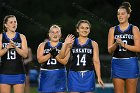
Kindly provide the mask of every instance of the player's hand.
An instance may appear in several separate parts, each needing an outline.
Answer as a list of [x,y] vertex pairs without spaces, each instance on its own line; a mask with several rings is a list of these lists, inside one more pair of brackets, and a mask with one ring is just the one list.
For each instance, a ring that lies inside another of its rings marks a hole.
[[12,48],[11,44],[9,43],[6,47],[6,49],[8,49]]
[[98,78],[98,82],[100,86],[104,89],[104,84],[101,78]]
[[122,38],[117,38],[116,40],[117,44],[118,44],[123,47],[124,47],[124,42],[120,39]]
[[118,44],[121,44],[122,42],[121,38],[117,38],[116,41]]
[[49,51],[53,59],[54,58],[58,55],[57,47],[56,49],[56,47],[52,47],[54,48],[50,48],[52,49]]
[[10,40],[9,44],[13,47],[11,48],[16,48],[15,42],[12,40]]
[[68,45],[71,44],[73,44],[75,38],[74,35],[70,34],[66,37],[66,38],[64,43]]
[[10,40],[8,45],[5,47],[8,49],[16,47],[15,46],[14,42],[11,40]]

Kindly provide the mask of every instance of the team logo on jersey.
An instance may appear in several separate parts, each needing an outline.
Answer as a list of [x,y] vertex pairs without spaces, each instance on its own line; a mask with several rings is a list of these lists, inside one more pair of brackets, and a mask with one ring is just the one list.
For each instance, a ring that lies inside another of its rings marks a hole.
[[124,38],[133,39],[133,35],[129,34],[122,34],[118,35],[115,35],[115,39],[120,38]]
[[[52,48],[48,49],[46,49],[45,48],[44,53],[49,53],[51,49]],[[56,47],[56,51],[58,51],[58,54],[60,50],[57,48]]]
[[86,48],[76,48],[71,50],[73,51],[71,52],[76,53],[85,53],[92,54],[92,49]]
[[[14,42],[14,43],[16,46],[17,47],[21,47],[21,43],[18,42]],[[3,48],[4,48],[10,43],[2,43]]]

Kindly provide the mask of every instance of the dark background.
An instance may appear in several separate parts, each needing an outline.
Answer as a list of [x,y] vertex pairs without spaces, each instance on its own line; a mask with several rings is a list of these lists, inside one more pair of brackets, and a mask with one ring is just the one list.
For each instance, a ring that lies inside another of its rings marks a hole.
[[[75,26],[79,20],[84,19],[85,19],[89,20],[92,25],[91,32],[89,36],[91,38],[97,42],[98,42],[100,50],[100,54],[103,65],[105,74],[102,75],[105,76],[107,72],[110,72],[109,68],[110,68],[108,64],[110,64],[107,49],[107,39],[108,31],[110,27],[118,24],[117,18],[116,16],[119,5],[124,1],[128,1],[131,3],[132,7],[132,13],[129,22],[139,27],[140,21],[140,13],[139,8],[140,4],[140,0],[0,0],[0,30],[2,33],[2,26],[3,18],[7,15],[11,14],[17,16],[18,26],[17,32],[23,33],[26,37],[28,41],[28,46],[31,47],[34,55],[35,61],[36,59],[36,51],[39,44],[44,41],[45,38],[49,38],[47,37],[49,27],[53,24],[55,24],[59,25],[62,29],[62,35],[63,33],[62,41],[64,40],[63,38],[65,38],[68,34],[72,34],[76,35],[75,32]],[[108,63],[106,61],[107,59]]]

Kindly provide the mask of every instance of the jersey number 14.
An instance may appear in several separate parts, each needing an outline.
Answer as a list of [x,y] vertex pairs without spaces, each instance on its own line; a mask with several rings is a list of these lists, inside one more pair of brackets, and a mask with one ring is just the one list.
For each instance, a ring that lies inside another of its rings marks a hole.
[[86,66],[86,54],[84,54],[81,58],[80,60],[80,55],[78,53],[77,58],[77,66],[81,65],[80,64],[81,62],[83,66]]

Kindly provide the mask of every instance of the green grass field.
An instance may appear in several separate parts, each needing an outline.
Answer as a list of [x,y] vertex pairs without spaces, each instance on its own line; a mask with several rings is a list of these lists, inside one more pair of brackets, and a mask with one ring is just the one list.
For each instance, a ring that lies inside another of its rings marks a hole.
[[[38,90],[37,86],[32,86],[30,89],[30,93],[39,93]],[[15,93],[14,92],[12,88],[11,93]]]
[[37,87],[31,87],[31,93],[39,93]]

